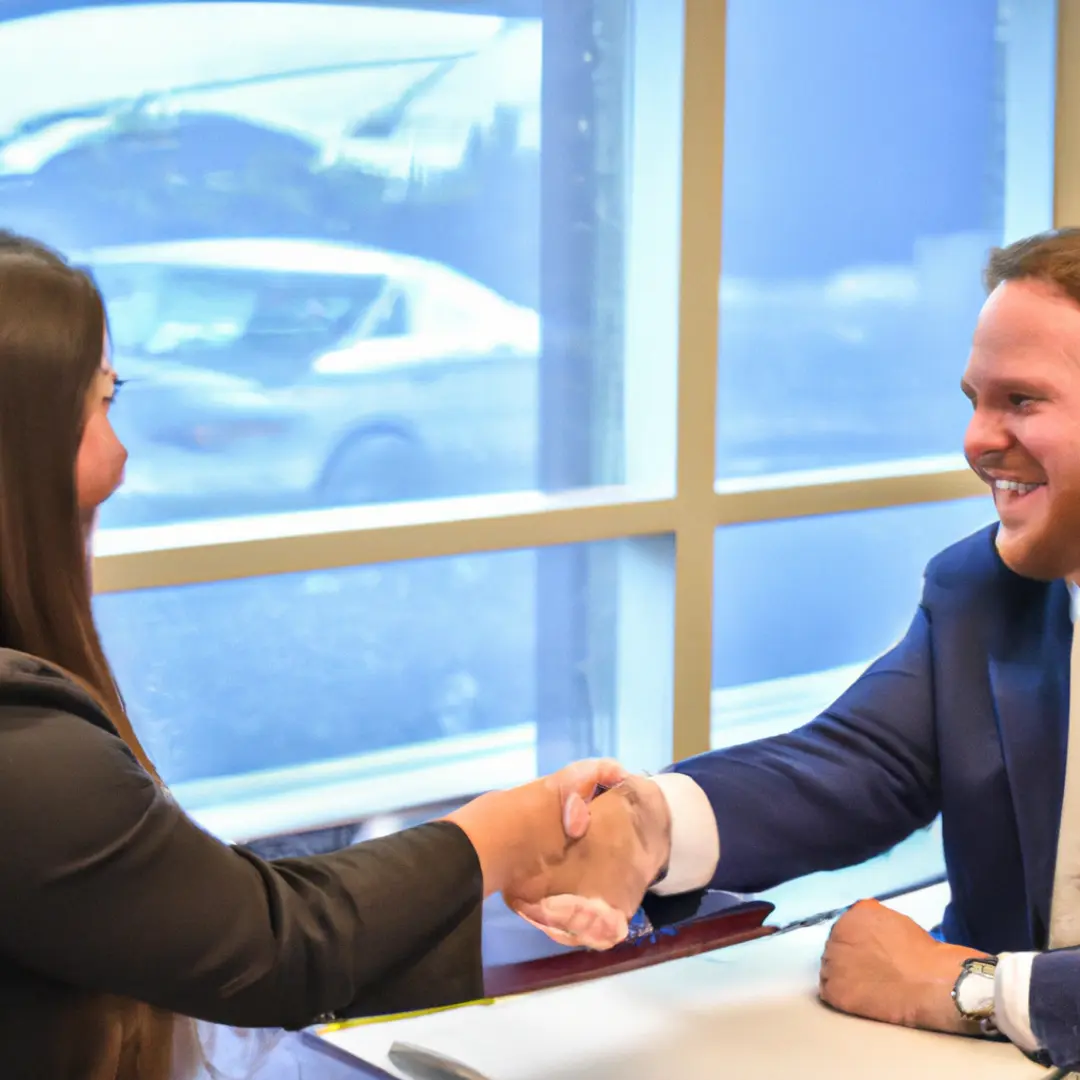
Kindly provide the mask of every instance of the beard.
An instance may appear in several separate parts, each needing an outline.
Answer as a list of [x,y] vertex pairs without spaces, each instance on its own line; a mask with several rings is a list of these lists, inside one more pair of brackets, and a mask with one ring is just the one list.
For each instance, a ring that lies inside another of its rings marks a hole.
[[1050,581],[1073,576],[1080,570],[1080,485],[1066,490],[1059,490],[1047,507],[1043,520],[1031,522],[1019,528],[1008,528],[1002,523],[996,537],[997,550],[1007,568],[1024,577],[1042,581]]

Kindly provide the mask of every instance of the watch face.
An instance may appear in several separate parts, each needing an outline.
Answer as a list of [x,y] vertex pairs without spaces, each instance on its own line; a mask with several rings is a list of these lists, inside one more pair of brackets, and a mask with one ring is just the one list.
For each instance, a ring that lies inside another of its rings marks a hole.
[[954,994],[958,1009],[965,1016],[971,1018],[983,1018],[991,1016],[994,1010],[994,978],[992,972],[975,969],[965,970],[958,980]]

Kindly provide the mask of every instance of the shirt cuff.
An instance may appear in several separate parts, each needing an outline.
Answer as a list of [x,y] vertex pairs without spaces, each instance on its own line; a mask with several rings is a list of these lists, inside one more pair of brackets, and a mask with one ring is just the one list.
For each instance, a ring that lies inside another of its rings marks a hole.
[[1037,952],[1019,952],[999,954],[994,980],[994,1025],[1015,1045],[1028,1054],[1041,1049],[1031,1027],[1029,1001],[1032,965]]
[[714,876],[720,855],[720,845],[715,815],[705,792],[691,777],[677,773],[664,773],[650,778],[658,786],[666,801],[671,823],[669,860],[665,877],[650,890],[659,895],[677,894],[704,888]]

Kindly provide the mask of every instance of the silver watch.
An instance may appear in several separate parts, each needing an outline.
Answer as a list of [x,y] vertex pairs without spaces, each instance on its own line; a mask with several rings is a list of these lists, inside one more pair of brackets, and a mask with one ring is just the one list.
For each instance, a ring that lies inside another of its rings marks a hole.
[[977,1022],[986,1034],[996,1034],[997,1030],[993,1023],[995,996],[994,992],[997,957],[991,956],[965,959],[952,991],[952,998],[960,1015],[966,1019]]

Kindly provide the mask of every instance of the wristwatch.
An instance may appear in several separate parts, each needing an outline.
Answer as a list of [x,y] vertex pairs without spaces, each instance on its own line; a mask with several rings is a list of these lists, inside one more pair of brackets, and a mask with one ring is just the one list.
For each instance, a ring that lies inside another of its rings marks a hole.
[[967,958],[963,963],[961,971],[954,985],[951,995],[958,1011],[965,1019],[977,1022],[984,1033],[990,1035],[999,1034],[993,1023],[995,1000],[995,974],[998,960],[996,956]]

